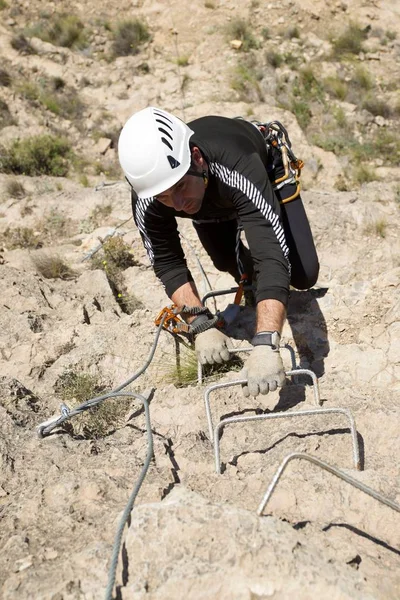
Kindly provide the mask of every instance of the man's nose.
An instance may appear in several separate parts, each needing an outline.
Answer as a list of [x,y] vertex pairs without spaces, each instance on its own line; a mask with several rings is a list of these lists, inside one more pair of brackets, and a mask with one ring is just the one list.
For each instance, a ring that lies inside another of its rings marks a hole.
[[182,193],[179,192],[175,192],[173,196],[173,205],[175,209],[175,210],[180,211],[183,209],[185,201],[185,199]]

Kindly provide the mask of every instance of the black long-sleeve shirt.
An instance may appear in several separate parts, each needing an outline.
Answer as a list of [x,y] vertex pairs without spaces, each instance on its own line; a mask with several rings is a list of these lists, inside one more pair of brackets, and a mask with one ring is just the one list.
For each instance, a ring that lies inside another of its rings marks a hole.
[[238,218],[243,227],[252,257],[257,278],[257,302],[266,299],[275,299],[287,304],[290,274],[289,253],[280,217],[280,206],[271,185],[267,171],[270,167],[265,142],[262,135],[255,126],[247,121],[216,116],[208,116],[187,123],[194,133],[189,142],[199,148],[208,165],[209,171],[209,181],[200,210],[195,215],[189,215],[164,205],[155,198],[139,199],[132,193],[132,204],[134,219],[156,274],[164,285],[169,298],[183,284],[193,280],[187,265],[181,245],[175,216],[201,222]]

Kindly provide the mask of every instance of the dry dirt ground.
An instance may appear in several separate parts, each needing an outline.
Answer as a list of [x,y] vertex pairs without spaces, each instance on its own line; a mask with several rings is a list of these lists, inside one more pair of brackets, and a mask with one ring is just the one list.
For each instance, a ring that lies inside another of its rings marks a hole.
[[[345,176],[346,162],[333,153],[312,144],[291,112],[278,105],[266,82],[263,100],[240,101],[229,86],[228,69],[238,56],[225,37],[221,26],[237,17],[251,18],[258,33],[266,23],[273,30],[295,20],[305,41],[304,52],[314,56],[329,43],[327,32],[357,18],[363,26],[399,31],[400,9],[396,2],[348,0],[335,3],[288,1],[275,8],[271,3],[218,1],[195,6],[172,2],[68,2],[68,10],[94,24],[96,17],[112,22],[124,15],[144,18],[151,24],[153,39],[140,54],[107,62],[99,56],[109,42],[99,24],[90,55],[33,40],[39,53],[25,56],[9,46],[14,31],[40,15],[40,2],[16,2],[2,10],[1,51],[7,69],[22,77],[28,72],[56,76],[79,89],[86,106],[80,121],[69,121],[30,104],[11,87],[0,88],[17,122],[2,129],[2,142],[55,128],[66,133],[88,161],[100,163],[104,171],[87,166],[88,182],[74,172],[70,178],[17,176],[25,192],[11,198],[9,184],[14,175],[0,174],[0,211],[2,296],[0,314],[0,595],[1,599],[96,600],[104,595],[116,527],[145,459],[147,448],[144,413],[139,403],[130,400],[118,422],[98,437],[77,428],[59,429],[44,439],[37,438],[36,425],[60,413],[60,383],[67,372],[81,372],[101,379],[107,389],[114,388],[143,366],[155,338],[154,317],[169,302],[153,273],[130,215],[129,191],[118,174],[105,187],[107,164],[115,164],[115,150],[107,144],[108,135],[91,136],[100,115],[108,111],[110,128],[119,127],[132,112],[152,102],[188,118],[210,113],[279,118],[289,127],[297,153],[306,160],[304,200],[320,257],[321,277],[312,291],[291,293],[283,339],[296,350],[296,365],[313,370],[318,376],[323,408],[349,408],[356,421],[363,471],[354,470],[349,427],[342,415],[316,416],[227,426],[220,439],[222,474],[216,475],[203,400],[206,385],[181,387],[166,382],[166,372],[175,361],[172,336],[162,333],[152,365],[129,389],[149,395],[155,454],[126,529],[117,574],[117,598],[214,600],[323,599],[395,600],[400,597],[400,514],[305,461],[290,463],[262,518],[255,511],[280,462],[291,452],[306,452],[337,467],[400,504],[399,427],[400,360],[399,235],[400,161],[373,163],[378,179],[338,191],[337,180]],[[313,408],[313,388],[305,378],[288,383],[280,392],[255,400],[245,400],[237,387],[219,390],[211,395],[212,418]],[[93,269],[86,255],[117,227],[137,262],[123,271],[124,285],[143,304],[125,313],[102,268]],[[196,256],[200,259],[214,290],[232,286],[232,279],[217,272],[199,245],[190,223],[181,221],[182,243],[200,292],[206,292]],[[37,257],[43,250],[10,244],[10,231],[19,227],[31,232],[51,255],[58,254],[75,272],[70,278],[47,279],[37,271]],[[359,58],[398,82],[400,46],[394,39],[377,51],[378,59]],[[231,332],[237,345],[250,337],[254,313],[247,308]],[[182,70],[177,69],[176,56],[189,56],[190,80],[182,96]],[[370,122],[370,128],[397,128],[397,120]],[[371,118],[346,105],[353,118]],[[234,380],[237,372],[220,375],[218,381]],[[146,61],[151,69],[144,75],[138,67]],[[222,309],[230,299],[223,296],[217,304]],[[290,355],[283,356],[289,370]]]

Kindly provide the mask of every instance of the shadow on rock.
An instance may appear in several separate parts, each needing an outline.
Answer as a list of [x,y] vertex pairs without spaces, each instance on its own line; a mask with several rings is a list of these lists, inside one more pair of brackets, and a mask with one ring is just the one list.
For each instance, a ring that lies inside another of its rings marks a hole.
[[329,353],[329,345],[327,328],[324,316],[319,306],[317,299],[323,297],[327,292],[329,288],[321,288],[302,291],[295,290],[291,291],[287,313],[287,319],[290,326],[300,360],[299,368],[311,369],[320,378],[324,373],[324,359]]

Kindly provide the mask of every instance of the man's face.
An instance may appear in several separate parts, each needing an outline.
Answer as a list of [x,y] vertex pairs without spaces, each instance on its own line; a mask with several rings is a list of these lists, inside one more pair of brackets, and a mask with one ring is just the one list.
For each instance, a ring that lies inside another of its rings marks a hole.
[[169,207],[173,208],[177,211],[182,211],[188,214],[195,214],[200,210],[204,196],[205,190],[205,185],[202,178],[190,175],[186,175],[169,189],[156,196],[156,199],[163,204]]

